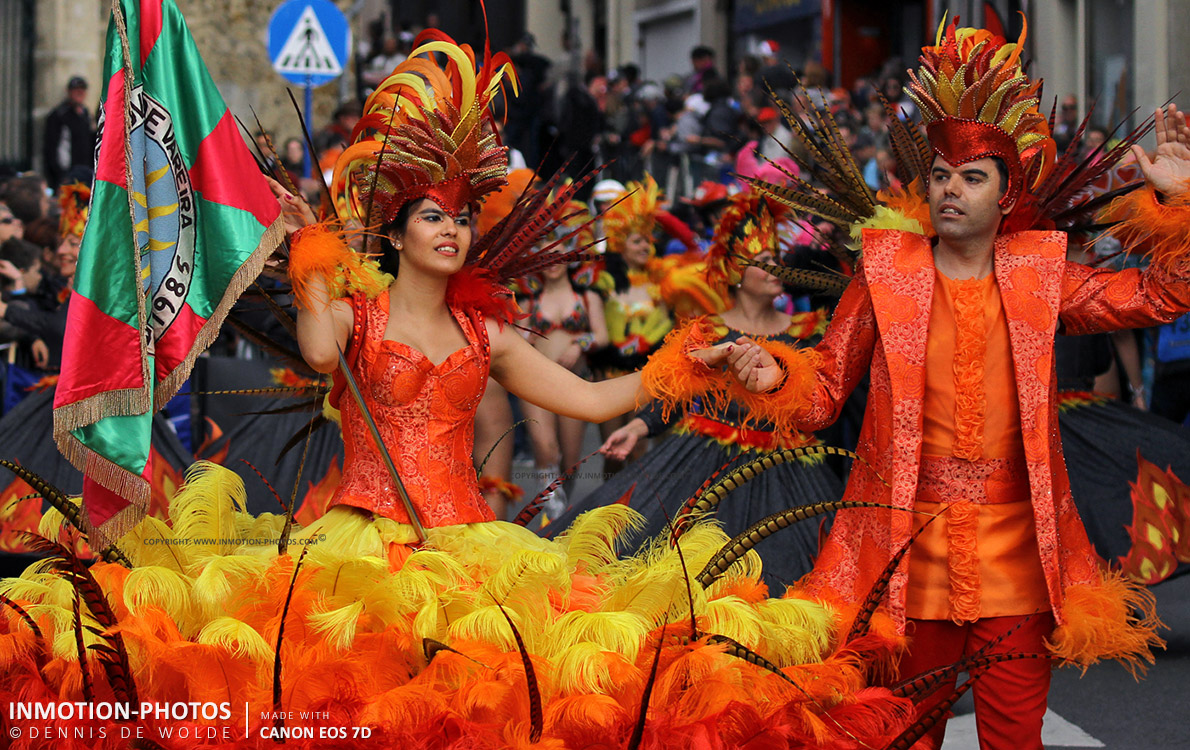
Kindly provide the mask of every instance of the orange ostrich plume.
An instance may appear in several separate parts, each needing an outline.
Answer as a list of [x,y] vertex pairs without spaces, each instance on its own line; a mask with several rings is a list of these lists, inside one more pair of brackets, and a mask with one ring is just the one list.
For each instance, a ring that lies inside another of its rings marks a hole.
[[602,228],[607,238],[608,250],[617,253],[622,251],[629,236],[635,233],[640,233],[652,241],[659,191],[656,181],[647,174],[643,182],[628,182],[626,193],[618,197],[602,215]]
[[74,236],[81,237],[88,217],[91,188],[80,182],[61,186],[59,190],[59,203],[61,210],[59,226],[59,233],[61,237]]

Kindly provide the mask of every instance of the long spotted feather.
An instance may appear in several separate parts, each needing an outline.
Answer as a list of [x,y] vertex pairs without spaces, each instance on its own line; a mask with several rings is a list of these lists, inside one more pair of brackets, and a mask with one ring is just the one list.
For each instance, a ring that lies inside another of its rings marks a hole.
[[[15,474],[28,484],[53,507],[80,533],[86,536],[81,508],[69,500],[65,493],[28,468],[7,460],[0,459],[0,465]],[[100,558],[107,562],[115,562],[127,568],[132,568],[133,564],[116,545],[112,544],[100,552]]]
[[928,713],[917,720],[886,746],[884,750],[909,750],[923,736],[945,717],[952,707],[974,684],[979,677],[981,673],[976,673],[958,687],[944,700],[932,708]]
[[511,523],[522,526],[528,526],[541,511],[550,495],[555,491],[584,463],[598,453],[598,448],[584,457],[557,477],[531,500],[518,514]]
[[704,588],[708,587],[737,561],[766,538],[799,521],[833,511],[846,508],[871,507],[893,507],[880,503],[861,501],[849,501],[837,500],[804,505],[773,514],[758,521],[743,532],[730,540],[707,562],[696,578]]
[[486,669],[491,669],[488,666],[468,655],[452,647],[447,644],[432,638],[427,637],[423,639],[423,654],[429,664],[438,653],[445,651],[450,652],[469,660],[477,665]]
[[658,636],[658,641],[649,675],[644,687],[637,719],[627,746],[627,750],[639,750],[643,736],[643,732],[647,719],[647,713],[652,691],[655,685],[659,664],[660,657],[664,642],[663,634]]
[[284,712],[282,706],[282,646],[286,621],[293,594],[296,586],[297,578],[306,554],[311,547],[305,545],[296,562],[280,616],[274,656],[272,693],[274,717],[274,727],[278,729],[284,727]]
[[880,603],[883,599],[893,576],[896,570],[914,542],[938,516],[934,516],[925,522],[892,557],[879,577],[873,584],[858,612],[844,643],[849,643],[855,639],[867,633],[871,619]]
[[739,256],[738,261],[741,266],[750,266],[759,268],[783,281],[800,289],[841,296],[851,282],[851,277],[832,271],[817,271],[809,269],[798,269],[766,263],[760,263]]
[[932,693],[941,685],[951,680],[960,672],[966,671],[983,670],[996,664],[1027,659],[1052,659],[1048,654],[1011,652],[1007,653],[986,654],[965,659],[945,667],[928,670],[916,676],[900,681],[891,687],[890,691],[894,696],[908,698],[917,702]]
[[80,603],[80,599],[77,589],[73,598],[73,624],[78,662],[82,679],[82,690],[85,701],[89,703],[94,702],[94,691],[87,651],[84,645]]
[[[816,455],[842,456],[863,462],[863,458],[851,451],[831,446],[805,446],[805,447],[775,451],[761,456],[737,468],[700,494],[694,502],[692,512],[699,514],[705,514],[713,511],[726,495],[754,478],[764,471],[799,458]],[[887,486],[882,477],[876,474],[877,478]]]
[[695,504],[705,491],[713,485],[717,479],[736,459],[733,457],[724,462],[718,469],[711,473],[689,498],[685,501],[679,510],[671,535],[671,547],[677,540],[692,524],[691,514],[694,510]]
[[521,634],[501,602],[495,600],[496,605],[508,623],[512,632],[520,654],[525,672],[529,697],[530,723],[530,742],[537,743],[541,738],[544,726],[544,718],[540,688],[530,656]]

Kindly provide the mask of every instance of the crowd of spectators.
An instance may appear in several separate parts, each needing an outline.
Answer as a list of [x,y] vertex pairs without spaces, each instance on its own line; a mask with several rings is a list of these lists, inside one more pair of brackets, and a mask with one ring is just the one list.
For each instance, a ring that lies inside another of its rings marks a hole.
[[[512,167],[528,166],[547,176],[562,170],[576,179],[599,170],[601,178],[624,183],[651,175],[658,181],[673,211],[706,237],[715,220],[696,211],[708,183],[738,188],[738,174],[778,180],[799,173],[797,143],[786,123],[786,115],[802,117],[809,102],[829,109],[873,191],[897,183],[882,96],[900,117],[916,120],[918,113],[903,88],[902,65],[896,59],[846,88],[831,88],[827,71],[813,59],[790,67],[787,52],[767,40],[726,69],[709,46],[692,48],[688,73],[656,81],[645,79],[635,63],[608,70],[596,55],[573,53],[564,61],[551,60],[537,52],[535,39],[527,33],[507,50],[519,74],[520,94],[500,103],[503,141],[510,147]],[[0,303],[18,311],[0,322],[0,351],[6,362],[32,374],[24,378],[5,377],[5,404],[11,404],[28,381],[56,369],[61,333],[45,326],[34,331],[12,323],[25,308],[46,314],[55,327],[65,320],[55,315],[69,287],[61,271],[65,259],[52,197],[60,184],[89,181],[96,127],[86,80],[75,76],[67,84],[65,98],[45,119],[41,173],[0,178]],[[358,96],[341,103],[313,137],[314,153],[307,155],[306,140],[296,131],[256,135],[258,152],[265,161],[276,161],[313,198],[319,181],[305,177],[307,168],[328,174],[362,114],[362,98],[410,53],[416,30],[404,23],[396,34],[378,27],[358,52]],[[1059,101],[1054,134],[1060,149],[1069,144],[1081,123],[1077,98],[1070,94]],[[1088,128],[1082,147],[1091,150],[1109,138],[1102,128]],[[1179,361],[1164,363],[1157,359],[1157,378],[1185,366]],[[1179,402],[1177,418],[1185,418],[1186,404]],[[1182,320],[1179,331],[1190,328],[1190,320]],[[823,224],[807,236],[827,231]]]

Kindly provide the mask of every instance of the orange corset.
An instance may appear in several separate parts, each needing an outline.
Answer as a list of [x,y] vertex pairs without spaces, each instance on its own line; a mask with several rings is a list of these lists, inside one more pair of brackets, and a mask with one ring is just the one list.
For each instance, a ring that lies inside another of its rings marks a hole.
[[[490,362],[481,334],[463,312],[451,310],[469,343],[435,366],[419,351],[403,343],[384,339],[389,307],[387,291],[364,303],[366,315],[355,345],[362,346],[352,370],[408,494],[424,526],[433,527],[493,520],[494,515],[480,495],[472,457],[475,413],[486,384]],[[358,406],[348,393],[340,401],[345,457],[343,479],[330,504],[344,504],[366,509],[403,523],[410,521]]]

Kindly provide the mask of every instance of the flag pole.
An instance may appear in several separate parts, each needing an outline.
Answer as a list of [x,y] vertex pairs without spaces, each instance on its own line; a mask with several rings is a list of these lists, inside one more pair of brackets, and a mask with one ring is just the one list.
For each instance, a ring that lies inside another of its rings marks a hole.
[[353,397],[363,416],[375,443],[392,479],[420,544],[426,541],[425,530],[409,496],[398,474],[396,467],[373,418],[365,403],[361,392],[340,347],[338,353],[340,370]]

